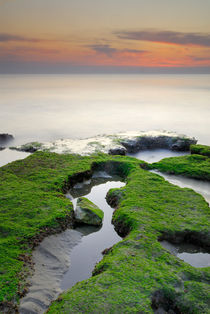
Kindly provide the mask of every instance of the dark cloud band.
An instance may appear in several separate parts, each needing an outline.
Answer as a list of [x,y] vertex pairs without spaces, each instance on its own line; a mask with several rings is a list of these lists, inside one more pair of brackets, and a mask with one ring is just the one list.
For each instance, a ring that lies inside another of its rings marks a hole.
[[185,45],[192,45],[210,47],[210,34],[196,33],[190,33],[167,31],[159,31],[143,30],[141,31],[122,31],[114,32],[114,34],[118,36],[117,37],[121,39],[125,39],[141,41],[146,41],[162,43],[174,44]]
[[11,34],[4,33],[0,33],[0,42],[18,41],[25,42],[39,42],[42,40],[34,38],[29,38],[22,36]]
[[89,45],[87,46],[93,50],[98,53],[102,53],[108,56],[112,56],[113,54],[120,53],[130,53],[143,54],[147,52],[146,50],[127,49],[119,49],[111,47],[109,44],[92,44],[94,45]]

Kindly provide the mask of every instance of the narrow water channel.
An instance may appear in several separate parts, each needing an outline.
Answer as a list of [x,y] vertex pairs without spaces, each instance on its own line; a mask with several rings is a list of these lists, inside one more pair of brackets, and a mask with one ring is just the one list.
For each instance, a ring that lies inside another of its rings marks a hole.
[[44,239],[37,248],[33,251],[34,272],[33,276],[29,279],[30,288],[26,296],[21,299],[19,310],[20,314],[40,314],[45,312],[53,300],[63,291],[71,287],[78,282],[91,277],[94,266],[103,258],[102,251],[112,246],[122,239],[116,232],[111,222],[113,210],[107,203],[105,198],[108,191],[113,188],[119,188],[125,185],[120,177],[112,177],[103,172],[96,172],[91,179],[77,184],[66,194],[69,199],[70,197],[75,207],[78,196],[84,196],[94,203],[104,211],[103,227],[97,227],[85,225],[77,228],[73,230],[69,229],[59,234],[50,236]]
[[[210,254],[204,249],[198,246],[191,243],[185,243],[173,244],[167,241],[160,241],[161,245],[179,258],[183,260],[187,263],[197,268],[208,267],[210,266]],[[171,183],[178,186],[182,188],[190,188],[203,196],[206,201],[210,204],[210,182],[206,181],[198,180],[181,176],[162,173],[153,169],[151,172],[158,174]],[[163,149],[155,149],[157,150],[143,151],[131,155],[134,157],[151,163],[156,162],[163,158],[170,157],[174,157],[182,155],[186,155],[186,152],[175,152]]]
[[[81,196],[86,197],[104,211],[104,218],[102,227],[86,226],[81,226],[73,230],[69,229],[62,233],[48,237],[37,247],[33,253],[33,258],[35,265],[35,271],[33,277],[29,279],[30,288],[27,294],[21,301],[19,310],[21,314],[44,313],[47,309],[52,301],[63,291],[71,287],[80,281],[90,277],[96,263],[102,259],[102,251],[120,241],[121,239],[115,231],[111,222],[113,210],[107,203],[105,199],[107,192],[112,188],[119,188],[125,185],[120,177],[112,177],[103,172],[98,172],[93,175],[91,179],[76,184],[66,195],[76,207],[77,198]],[[209,266],[209,255],[204,252],[199,248],[193,248],[188,244],[182,248],[175,246],[168,242],[164,241],[163,246],[171,252],[192,265],[196,267],[202,267]],[[171,176],[156,172],[170,182],[183,187],[188,186],[204,196],[206,200],[210,203],[210,183],[176,176]],[[154,162],[166,157],[185,155],[186,153],[181,153],[173,152],[163,149],[157,149],[159,150],[147,151],[129,155],[149,162]],[[199,261],[194,263],[196,253]],[[193,264],[188,260],[193,260]]]
[[[205,267],[210,267],[210,254],[204,249],[198,246],[191,243],[183,243],[173,244],[167,241],[161,241],[162,246],[168,250],[179,258],[191,265],[198,268]],[[164,174],[158,171],[152,171],[152,172],[160,175],[165,178],[169,182],[182,188],[190,188],[202,195],[210,205],[210,182],[193,179],[175,175]]]
[[[77,196],[74,200],[74,206],[76,205],[76,201],[79,196],[84,196],[98,206],[104,213],[103,225],[99,230],[95,227],[91,227],[83,226],[77,228],[76,230],[81,232],[85,227],[86,231],[89,228],[96,231],[95,232],[83,237],[79,244],[73,248],[70,255],[71,265],[69,269],[65,274],[61,283],[61,289],[65,290],[71,287],[79,281],[89,278],[91,275],[95,265],[98,262],[102,259],[102,251],[106,248],[108,248],[121,240],[121,238],[116,232],[113,225],[111,223],[112,218],[113,210],[107,203],[105,198],[108,191],[113,188],[119,188],[125,185],[123,182],[117,181],[109,181],[105,183],[100,184],[100,177],[95,176],[98,185],[92,187],[91,191],[87,194],[87,188],[90,184],[90,181],[85,181],[81,184],[75,186],[70,193],[74,192]],[[113,179],[107,175],[102,175],[101,180],[108,180]]]

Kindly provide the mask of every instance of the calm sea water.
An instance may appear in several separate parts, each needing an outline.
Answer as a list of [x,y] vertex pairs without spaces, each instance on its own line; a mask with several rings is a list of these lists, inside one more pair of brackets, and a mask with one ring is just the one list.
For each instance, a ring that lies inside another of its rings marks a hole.
[[45,141],[63,138],[81,138],[93,136],[99,134],[111,134],[120,131],[131,131],[164,130],[173,131],[195,137],[203,144],[210,144],[209,134],[210,128],[210,75],[0,75],[0,112],[1,118],[0,133],[6,132],[14,135],[18,144],[34,140]]

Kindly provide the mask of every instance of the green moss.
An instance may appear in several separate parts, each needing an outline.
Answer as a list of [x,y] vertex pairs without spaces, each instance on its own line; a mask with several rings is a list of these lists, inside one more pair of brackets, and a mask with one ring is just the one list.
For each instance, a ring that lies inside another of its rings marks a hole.
[[210,158],[206,156],[194,154],[193,155],[189,155],[178,157],[165,158],[161,160],[160,161],[148,166],[151,169],[157,169],[161,171],[161,172],[165,172],[171,174],[181,175],[192,178],[210,181]]
[[197,154],[206,156],[210,157],[210,146],[202,145],[191,145],[190,148],[191,154]]
[[[86,198],[84,197],[80,197],[77,201],[77,206],[82,209],[85,213],[80,217],[81,213],[77,218],[76,216],[77,221],[79,217],[79,222],[81,220],[82,222],[90,224],[95,223],[93,224],[99,225],[101,224],[103,219],[104,215],[103,211],[96,206],[96,205]],[[87,211],[88,215],[86,217],[86,213]],[[90,223],[91,221],[92,223]],[[77,210],[76,211],[77,213]]]
[[[126,163],[130,164],[127,176],[127,184],[124,188],[111,190],[107,198],[110,204],[113,200],[118,208],[113,217],[113,221],[117,230],[122,233],[129,233],[125,239],[114,246],[111,250],[95,268],[93,277],[77,284],[70,290],[60,296],[58,301],[53,302],[48,313],[150,313],[154,313],[151,306],[153,296],[156,291],[162,291],[164,295],[164,301],[172,307],[177,308],[183,313],[208,313],[208,306],[209,288],[207,281],[209,274],[209,269],[203,270],[196,269],[185,263],[161,247],[158,239],[163,232],[175,234],[177,232],[183,233],[194,232],[199,238],[202,232],[209,240],[209,207],[200,195],[189,189],[182,189],[167,182],[161,177],[141,169],[136,161],[127,159]],[[197,299],[195,291],[201,288],[202,299]],[[194,286],[193,290],[185,288],[190,284]]]
[[92,168],[102,167],[111,171],[115,170],[126,177],[126,186],[120,189],[114,189],[110,191],[107,198],[109,203],[114,202],[117,209],[114,214],[113,221],[117,230],[122,233],[128,233],[125,239],[116,244],[96,267],[94,271],[94,276],[77,284],[70,290],[62,295],[51,306],[49,313],[153,313],[152,300],[155,292],[160,291],[170,304],[174,303],[183,313],[209,313],[208,303],[209,291],[208,281],[210,277],[209,268],[197,269],[180,260],[161,246],[158,240],[162,234],[191,233],[201,239],[205,238],[209,242],[209,206],[200,195],[189,189],[182,189],[167,182],[159,176],[144,170],[140,167],[141,161],[128,157],[110,156],[101,154],[96,156],[85,157],[38,152],[23,160],[15,162],[0,168],[1,186],[0,194],[1,202],[0,219],[1,223],[0,256],[0,273],[1,279],[0,298],[1,302],[9,300],[19,300],[18,288],[24,280],[18,274],[23,268],[25,261],[22,257],[32,252],[29,244],[45,230],[57,230],[72,212],[72,207],[68,200],[63,196],[62,191],[71,176],[79,172],[86,172]]

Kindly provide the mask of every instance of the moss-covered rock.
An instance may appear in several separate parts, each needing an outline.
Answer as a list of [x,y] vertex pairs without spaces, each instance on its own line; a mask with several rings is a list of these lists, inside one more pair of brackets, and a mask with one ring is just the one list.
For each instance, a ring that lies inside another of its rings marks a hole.
[[165,312],[178,313],[209,313],[208,299],[209,295],[209,288],[208,281],[210,277],[209,268],[199,270],[182,261],[162,247],[158,240],[164,235],[169,234],[171,238],[181,234],[190,241],[195,241],[205,247],[210,240],[209,223],[209,206],[200,195],[189,189],[182,189],[169,183],[159,176],[144,170],[138,166],[142,163],[134,160],[122,158],[122,163],[127,170],[127,185],[123,188],[110,190],[107,196],[108,203],[116,205],[117,209],[114,214],[113,222],[117,231],[126,238],[112,247],[102,260],[95,268],[93,277],[77,284],[71,289],[60,296],[58,300],[52,303],[49,313],[151,313],[161,307]]
[[29,142],[31,143],[27,143],[20,146],[14,147],[10,147],[10,149],[16,150],[20,151],[33,153],[39,150],[41,150],[42,146],[42,143],[36,142]]
[[165,173],[180,175],[188,177],[197,179],[210,181],[210,158],[206,156],[197,154],[192,154],[194,155],[189,155],[177,157],[164,158],[158,162],[148,165],[148,168],[153,169],[157,169],[162,172],[167,172]]
[[190,148],[191,154],[197,154],[206,156],[210,157],[210,146],[204,145],[191,145]]
[[[0,213],[1,230],[0,245],[0,312],[4,313],[5,308],[14,305],[25,291],[25,272],[30,264],[30,255],[32,249],[45,235],[65,228],[71,222],[72,206],[62,193],[71,185],[71,178],[75,179],[77,174],[91,175],[92,171],[104,167],[111,172],[117,169],[117,173],[126,179],[126,186],[120,189],[113,189],[108,193],[107,200],[116,205],[113,220],[116,229],[126,237],[112,248],[95,268],[93,277],[77,284],[70,290],[60,296],[58,300],[52,304],[48,313],[153,313],[160,305],[166,312],[170,310],[176,313],[209,313],[209,288],[210,268],[196,269],[179,259],[161,246],[159,242],[161,236],[173,238],[182,234],[192,242],[199,238],[199,245],[207,247],[210,239],[209,226],[209,207],[203,197],[189,189],[182,189],[169,183],[159,176],[141,168],[142,161],[129,157],[101,155],[86,157],[67,155],[59,155],[52,153],[37,152],[23,160],[17,161],[0,168],[0,200],[1,204]],[[185,162],[190,164],[189,160]]]
[[91,225],[96,225],[98,226],[102,224],[102,222],[104,215],[103,211],[96,206],[96,205],[86,198],[84,197],[80,197],[79,199],[78,197],[75,213],[75,218],[76,222],[81,223],[83,223]]

